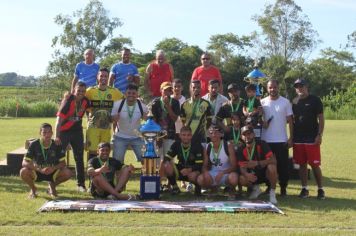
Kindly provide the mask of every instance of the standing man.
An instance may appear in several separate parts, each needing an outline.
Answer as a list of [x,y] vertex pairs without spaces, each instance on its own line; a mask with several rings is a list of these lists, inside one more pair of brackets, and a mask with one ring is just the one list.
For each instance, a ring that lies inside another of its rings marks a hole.
[[173,67],[168,63],[167,63],[165,58],[165,54],[163,50],[157,50],[156,54],[156,58],[154,62],[150,63],[146,69],[145,83],[145,87],[148,91],[151,96],[154,97],[161,97],[160,86],[163,82],[172,82],[172,81],[174,77]]
[[201,85],[200,80],[192,80],[190,84],[190,93],[191,97],[184,102],[181,107],[181,118],[184,125],[190,127],[192,130],[193,135],[192,139],[192,143],[206,143],[206,133],[207,127],[209,127],[211,123],[212,115],[210,103],[204,99],[200,97]]
[[128,84],[133,83],[137,85],[138,87],[140,80],[140,79],[138,71],[136,66],[130,62],[131,51],[127,48],[124,48],[121,53],[121,55],[122,61],[117,63],[112,66],[110,73],[109,86],[113,86],[119,90],[124,94],[126,91]]
[[[237,84],[235,83],[231,83],[227,87],[230,100],[222,105],[217,114],[216,117],[217,124],[222,127],[223,127],[225,133],[229,131],[231,126],[232,126],[232,113],[236,113],[239,116],[241,124],[243,124],[245,119],[243,112],[243,106],[245,102],[244,100],[240,98],[240,90]],[[224,122],[225,119],[225,124]]]
[[88,127],[86,135],[86,147],[89,152],[89,159],[96,156],[97,152],[97,147],[99,143],[104,142],[110,142],[112,136],[111,134],[112,124],[111,114],[114,102],[123,98],[123,94],[118,90],[114,88],[108,86],[108,80],[109,72],[107,68],[102,68],[99,72],[97,77],[98,85],[94,87],[89,88],[86,92],[86,96],[90,101],[90,105],[88,123]]
[[92,49],[86,49],[84,52],[84,61],[81,62],[76,65],[75,70],[74,77],[72,81],[71,90],[72,94],[74,91],[75,86],[78,81],[83,82],[86,86],[87,88],[95,86],[97,81],[96,82],[96,77],[100,68],[98,64],[94,62],[94,50]]
[[142,155],[142,149],[144,142],[142,138],[135,131],[139,130],[142,120],[146,120],[148,109],[146,105],[141,102],[138,98],[138,86],[134,84],[129,84],[125,93],[125,98],[114,102],[114,105],[111,114],[113,121],[117,123],[117,129],[114,135],[114,144],[113,157],[117,160],[124,164],[124,160],[125,154],[130,145],[136,157],[137,161],[141,161]]
[[[264,128],[262,132],[262,138],[270,147],[276,158],[277,164],[277,169],[281,196],[286,196],[287,194],[286,188],[287,188],[289,177],[289,157],[288,148],[292,147],[293,137],[293,115],[291,103],[285,98],[279,95],[279,84],[277,80],[269,80],[267,84],[267,89],[269,96],[261,100],[264,116]],[[289,137],[288,139],[286,126],[287,122],[289,129]]]
[[32,142],[31,143],[22,163],[22,168],[20,171],[20,175],[23,181],[28,184],[31,189],[29,196],[29,198],[37,198],[37,189],[34,182],[47,181],[49,184],[47,192],[52,198],[57,197],[56,186],[63,182],[64,182],[71,178],[72,174],[70,170],[66,168],[65,157],[65,152],[61,145],[56,145],[52,139],[53,132],[51,124],[43,123],[40,127],[40,138]]
[[196,68],[193,72],[191,79],[191,81],[197,80],[201,82],[201,96],[203,96],[208,93],[208,88],[210,79],[211,80],[218,80],[220,84],[220,91],[218,92],[222,93],[222,78],[219,70],[216,66],[212,65],[211,64],[211,55],[206,52],[204,53],[203,53],[201,57],[201,61],[202,65]]
[[167,135],[163,138],[160,149],[159,154],[162,160],[165,155],[170,148],[175,139],[176,132],[175,127],[175,123],[180,113],[180,107],[179,102],[175,99],[171,97],[172,93],[172,84],[169,82],[165,82],[160,85],[161,92],[161,96],[154,99],[152,103],[152,109],[151,109],[153,116],[155,122],[161,126],[162,130],[167,131]]
[[220,89],[220,81],[218,80],[210,80],[209,82],[208,93],[202,97],[202,98],[206,100],[210,103],[213,116],[212,121],[214,123],[216,123],[216,116],[218,112],[224,103],[225,103],[229,100],[226,97],[219,93]]
[[[174,79],[172,84],[173,88],[173,94],[170,96],[175,99],[179,102],[180,108],[186,99],[185,96],[182,95],[183,85],[181,80],[179,79]],[[179,116],[176,121],[175,123],[176,135],[176,139],[179,139],[179,136],[180,130],[183,126],[180,116]]]
[[299,173],[300,175],[302,187],[299,197],[306,198],[309,196],[309,191],[307,185],[307,164],[311,165],[318,187],[317,199],[325,199],[325,193],[322,184],[322,173],[320,167],[321,162],[320,147],[322,141],[322,137],[324,129],[324,124],[323,105],[320,98],[310,94],[305,79],[299,79],[295,81],[294,86],[297,96],[293,101],[294,125],[294,137],[293,154],[294,162],[300,165]]
[[85,192],[86,190],[85,184],[84,167],[83,157],[84,155],[84,140],[82,122],[82,118],[90,105],[89,100],[84,96],[86,89],[86,85],[82,82],[78,82],[75,86],[74,94],[71,94],[63,99],[60,109],[57,113],[56,128],[56,136],[55,141],[57,145],[62,145],[65,150],[69,143],[72,147],[75,163],[77,183],[77,190],[80,192]]

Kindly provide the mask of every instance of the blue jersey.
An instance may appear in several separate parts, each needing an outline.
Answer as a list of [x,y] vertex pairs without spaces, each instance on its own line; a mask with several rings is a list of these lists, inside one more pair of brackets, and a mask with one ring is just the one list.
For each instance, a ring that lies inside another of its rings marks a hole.
[[122,63],[124,62],[120,62],[115,64],[114,64],[111,69],[111,73],[115,76],[114,87],[118,89],[123,93],[125,93],[126,89],[127,89],[128,83],[127,77],[131,75],[132,76],[139,76],[139,74],[137,68],[134,64],[129,63],[127,64]]
[[77,64],[75,70],[75,77],[78,78],[78,81],[85,83],[87,87],[91,87],[96,86],[97,82],[97,75],[99,71],[100,67],[98,64],[94,63],[93,63],[89,65],[84,63],[85,62],[81,62]]

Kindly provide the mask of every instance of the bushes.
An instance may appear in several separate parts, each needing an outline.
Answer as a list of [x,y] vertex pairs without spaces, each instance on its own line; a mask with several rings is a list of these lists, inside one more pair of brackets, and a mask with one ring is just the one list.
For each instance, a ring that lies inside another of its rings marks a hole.
[[38,102],[30,103],[22,99],[16,100],[17,99],[13,99],[9,98],[11,99],[4,99],[0,101],[0,116],[4,117],[5,116],[16,117],[16,109],[17,111],[17,117],[54,117],[58,109],[58,105],[55,102],[47,100]]
[[356,82],[355,82],[345,91],[338,91],[334,94],[329,95],[324,97],[323,99],[323,103],[325,108],[324,110],[324,114],[326,119],[339,120],[351,120],[356,119]]

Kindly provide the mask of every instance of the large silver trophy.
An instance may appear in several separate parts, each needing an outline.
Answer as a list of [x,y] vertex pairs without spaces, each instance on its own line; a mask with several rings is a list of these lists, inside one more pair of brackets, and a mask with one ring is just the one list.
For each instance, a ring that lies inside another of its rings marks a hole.
[[160,157],[156,154],[157,140],[165,135],[161,128],[158,124],[154,122],[153,118],[150,116],[146,122],[140,127],[139,131],[145,142],[143,149],[143,153],[142,160],[143,158],[142,174],[140,178],[140,197],[143,199],[159,199],[160,195],[160,180],[159,171]]

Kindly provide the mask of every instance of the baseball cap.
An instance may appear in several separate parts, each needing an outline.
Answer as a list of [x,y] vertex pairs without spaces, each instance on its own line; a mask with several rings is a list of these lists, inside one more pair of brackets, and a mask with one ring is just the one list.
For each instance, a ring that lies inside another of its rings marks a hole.
[[297,87],[295,86],[299,84],[302,85],[306,85],[307,84],[305,80],[300,78],[298,79],[294,82],[294,87]]
[[163,90],[164,90],[168,88],[173,88],[172,83],[170,82],[164,82],[160,85],[160,89]]
[[241,129],[241,134],[244,135],[247,131],[252,132],[253,132],[253,128],[251,126],[247,125],[245,127],[244,125]]
[[230,90],[234,90],[232,89],[236,90],[239,90],[239,88],[237,84],[236,83],[232,83],[228,85],[227,90],[229,91]]

